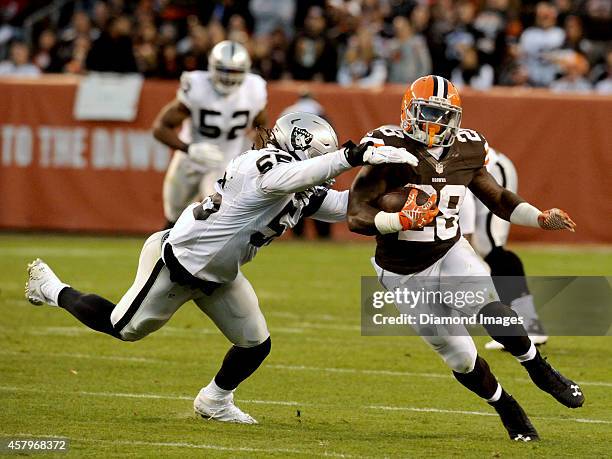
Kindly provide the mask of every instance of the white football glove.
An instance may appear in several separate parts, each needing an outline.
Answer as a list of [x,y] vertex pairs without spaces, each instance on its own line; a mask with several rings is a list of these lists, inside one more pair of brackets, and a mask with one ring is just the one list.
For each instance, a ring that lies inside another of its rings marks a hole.
[[190,159],[197,163],[212,168],[220,167],[224,161],[224,155],[217,145],[205,142],[201,142],[199,143],[194,143],[189,145],[187,153]]
[[404,148],[398,148],[391,146],[378,146],[380,147],[369,146],[363,156],[363,162],[367,164],[376,165],[388,163],[404,163],[413,166],[418,166],[419,160],[414,155],[410,153]]

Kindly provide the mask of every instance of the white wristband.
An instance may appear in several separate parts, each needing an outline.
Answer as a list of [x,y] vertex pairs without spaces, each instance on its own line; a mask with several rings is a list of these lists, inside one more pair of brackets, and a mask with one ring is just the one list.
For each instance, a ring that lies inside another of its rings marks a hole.
[[382,211],[377,213],[374,220],[375,225],[378,231],[382,234],[388,234],[398,232],[402,230],[403,228],[400,221],[399,214],[397,213],[390,213]]
[[540,226],[538,221],[538,217],[542,212],[534,206],[526,202],[518,204],[512,213],[510,217],[510,222],[514,224],[525,226],[534,227],[539,228]]

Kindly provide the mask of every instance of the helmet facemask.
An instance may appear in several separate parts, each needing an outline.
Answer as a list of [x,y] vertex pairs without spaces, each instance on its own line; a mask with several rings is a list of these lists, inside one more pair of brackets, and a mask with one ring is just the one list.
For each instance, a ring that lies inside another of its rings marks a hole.
[[217,91],[222,94],[229,94],[239,87],[245,79],[246,73],[246,69],[234,69],[220,65],[211,67],[210,71],[211,77],[214,86]]
[[435,100],[432,96],[429,100],[423,99],[412,99],[407,107],[404,105],[403,109],[401,126],[408,136],[419,142],[426,144],[429,148],[434,147],[447,147],[452,145],[458,132],[460,125],[462,112],[460,107],[450,104],[444,99]]

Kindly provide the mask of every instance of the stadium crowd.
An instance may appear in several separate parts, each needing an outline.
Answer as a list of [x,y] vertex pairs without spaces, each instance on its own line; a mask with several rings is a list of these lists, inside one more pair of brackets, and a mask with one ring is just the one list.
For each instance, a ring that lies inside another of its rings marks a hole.
[[28,27],[26,18],[51,1],[0,0],[0,74],[83,73],[90,71],[139,72],[148,77],[177,79],[183,70],[206,69],[209,49],[223,39],[237,40],[247,46],[253,58],[254,71],[270,81],[281,79],[335,81],[342,85],[376,87],[386,82],[405,83],[432,72],[447,77],[457,85],[485,89],[493,85],[549,87],[559,91],[591,91],[612,93],[612,0],[556,0],[549,2],[533,0],[176,0],[68,0],[57,14]]

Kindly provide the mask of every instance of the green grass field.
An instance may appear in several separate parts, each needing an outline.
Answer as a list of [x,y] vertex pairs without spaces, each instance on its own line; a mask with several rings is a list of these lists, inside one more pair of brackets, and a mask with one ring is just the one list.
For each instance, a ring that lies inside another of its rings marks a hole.
[[[192,411],[192,400],[202,386],[210,382],[229,344],[194,304],[186,304],[164,328],[138,343],[124,343],[86,329],[67,313],[57,308],[32,306],[23,299],[26,263],[37,256],[44,258],[62,278],[80,290],[95,292],[117,301],[131,283],[143,239],[23,235],[0,235],[0,436],[57,436],[71,439],[71,456],[106,457],[259,457],[263,456],[404,457],[610,457],[612,434],[612,338],[553,337],[543,351],[558,368],[582,383],[588,401],[580,410],[568,410],[531,384],[522,368],[509,354],[483,350],[484,337],[475,338],[479,348],[504,386],[526,407],[543,440],[533,444],[513,444],[491,408],[458,384],[440,359],[417,337],[360,337],[359,276],[373,274],[368,261],[374,247],[369,244],[335,244],[278,242],[264,250],[244,270],[256,289],[273,338],[272,354],[259,371],[236,392],[236,404],[259,420],[256,426],[229,425],[196,419]],[[518,248],[530,275],[584,274],[612,275],[612,252],[601,248],[565,249]]]

